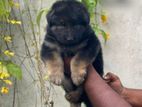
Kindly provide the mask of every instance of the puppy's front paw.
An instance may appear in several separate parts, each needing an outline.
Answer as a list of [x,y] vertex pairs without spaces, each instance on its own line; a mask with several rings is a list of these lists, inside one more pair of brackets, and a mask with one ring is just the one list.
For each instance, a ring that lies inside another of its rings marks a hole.
[[54,83],[56,85],[61,85],[64,78],[63,68],[57,67],[53,67],[49,72],[49,78],[50,82]]
[[86,70],[86,63],[83,61],[79,61],[81,60],[77,59],[77,57],[74,57],[71,62],[71,77],[74,84],[78,86],[78,85],[82,84],[85,79],[86,73],[87,73]]
[[62,83],[63,78],[64,78],[63,74],[60,74],[56,73],[54,74],[50,74],[49,77],[50,82],[54,83],[56,85],[61,85]]
[[86,73],[86,69],[84,67],[84,69],[77,67],[72,67],[71,71],[72,70],[71,74],[72,73],[71,75],[73,83],[78,86],[79,85],[85,80]]

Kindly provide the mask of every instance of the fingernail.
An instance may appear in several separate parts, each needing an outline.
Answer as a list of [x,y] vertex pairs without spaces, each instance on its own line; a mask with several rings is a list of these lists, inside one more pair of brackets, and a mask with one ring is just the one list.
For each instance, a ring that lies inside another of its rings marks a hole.
[[109,76],[106,75],[105,77],[104,75],[104,79],[109,79]]

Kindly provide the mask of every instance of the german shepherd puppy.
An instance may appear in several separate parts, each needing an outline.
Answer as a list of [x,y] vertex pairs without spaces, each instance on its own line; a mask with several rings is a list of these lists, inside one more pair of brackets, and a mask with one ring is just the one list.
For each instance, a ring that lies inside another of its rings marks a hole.
[[[87,75],[86,69],[89,64],[92,64],[97,71],[102,77],[103,73],[103,62],[101,45],[90,25],[90,19],[89,14],[87,10],[83,4],[79,2],[70,0],[68,1],[58,1],[54,3],[51,9],[47,15],[47,22],[48,22],[46,35],[42,46],[41,53],[41,57],[46,66],[48,74],[49,74],[49,80],[53,83],[57,85],[62,85],[66,92],[65,98],[71,103],[71,107],[81,107],[81,102],[85,103],[87,107],[92,107],[92,106],[86,95],[85,91],[83,89],[82,84],[85,79],[86,73]],[[70,69],[71,69],[70,73],[65,70],[64,67],[64,63],[63,59],[66,57],[72,57],[70,65]]]

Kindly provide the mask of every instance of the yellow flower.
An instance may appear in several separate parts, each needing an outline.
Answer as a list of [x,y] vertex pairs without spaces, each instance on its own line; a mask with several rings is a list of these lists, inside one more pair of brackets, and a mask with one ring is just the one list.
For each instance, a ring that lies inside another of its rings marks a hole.
[[15,55],[15,53],[13,52],[9,52],[9,56],[11,56],[11,57]]
[[9,20],[8,18],[7,22],[11,24],[17,24],[21,25],[21,21],[13,20]]
[[2,62],[0,62],[0,65],[2,65]]
[[5,79],[10,77],[10,74],[7,72],[0,72],[0,79]]
[[108,33],[106,33],[106,40],[109,40],[110,38],[110,34]]
[[20,6],[20,4],[19,3],[15,3],[13,0],[9,0],[9,2],[12,8],[13,7],[19,8]]
[[2,87],[1,89],[1,93],[6,94],[10,91],[9,90],[7,87]]
[[14,3],[14,6],[17,8],[21,7],[20,6],[20,4],[18,3]]
[[46,77],[45,75],[43,79],[45,80],[49,80],[47,79],[49,78],[47,74]]
[[21,25],[21,21],[16,21],[16,25],[17,24]]
[[12,85],[12,82],[9,80],[3,80],[6,84],[11,85]]
[[12,42],[12,40],[11,36],[5,36],[4,39],[6,42]]
[[16,54],[15,53],[9,50],[5,50],[4,53],[7,57],[8,56],[12,57]]
[[106,23],[108,19],[107,15],[103,14],[102,13],[101,18],[102,23]]
[[0,68],[0,74],[3,72],[8,72],[7,68],[1,61]]

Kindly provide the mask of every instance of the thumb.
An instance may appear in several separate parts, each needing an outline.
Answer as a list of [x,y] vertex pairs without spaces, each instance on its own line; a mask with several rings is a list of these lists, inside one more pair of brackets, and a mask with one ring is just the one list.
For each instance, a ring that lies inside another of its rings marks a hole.
[[104,80],[108,82],[116,81],[118,78],[119,80],[118,76],[117,76],[114,74],[110,72],[109,72],[104,76]]

